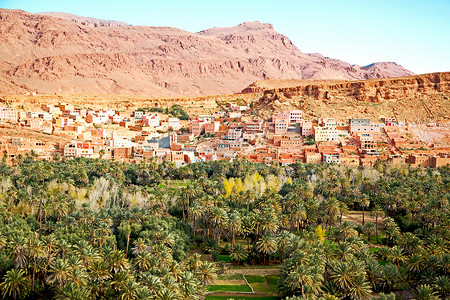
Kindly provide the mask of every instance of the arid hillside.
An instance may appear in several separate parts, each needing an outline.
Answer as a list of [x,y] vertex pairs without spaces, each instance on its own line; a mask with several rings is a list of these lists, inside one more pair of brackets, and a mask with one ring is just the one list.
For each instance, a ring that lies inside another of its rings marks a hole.
[[268,116],[274,111],[282,110],[290,108],[298,108],[304,110],[307,116],[314,117],[321,117],[332,116],[338,119],[343,120],[353,117],[369,117],[375,120],[381,116],[396,117],[401,121],[416,122],[450,121],[450,72],[444,72],[410,76],[359,81],[321,81],[299,80],[275,80],[259,81],[254,83],[241,92],[245,93],[262,93],[260,99],[254,103],[254,111],[263,116]]
[[0,9],[0,94],[34,92],[51,94],[58,93],[85,93],[141,95],[157,97],[167,97],[224,94],[231,94],[240,91],[254,81],[266,79],[327,79],[354,80],[409,75],[413,74],[395,63],[376,63],[363,67],[320,55],[303,53],[285,36],[275,31],[271,25],[258,22],[245,23],[229,28],[213,28],[197,33],[191,33],[176,28],[139,26],[114,26],[127,24],[55,13],[47,15],[32,14],[18,10]]

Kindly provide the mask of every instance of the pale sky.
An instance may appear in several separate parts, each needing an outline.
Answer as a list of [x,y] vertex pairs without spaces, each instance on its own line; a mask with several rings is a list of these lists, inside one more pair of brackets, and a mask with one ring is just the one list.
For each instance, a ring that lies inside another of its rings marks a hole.
[[136,25],[161,26],[170,26],[193,32],[213,27],[231,27],[247,21],[259,21],[273,24],[275,30],[289,37],[303,53],[320,53],[326,56],[343,60],[353,64],[365,65],[380,61],[393,61],[418,74],[434,72],[450,71],[450,0],[430,0],[426,1],[404,0],[357,0],[353,1],[339,0],[280,0],[276,1],[260,0],[229,0],[225,1],[181,0],[141,0],[114,1],[100,0],[57,1],[45,0],[0,0],[0,8],[21,9],[32,13],[45,12],[66,12],[88,17],[121,21]]

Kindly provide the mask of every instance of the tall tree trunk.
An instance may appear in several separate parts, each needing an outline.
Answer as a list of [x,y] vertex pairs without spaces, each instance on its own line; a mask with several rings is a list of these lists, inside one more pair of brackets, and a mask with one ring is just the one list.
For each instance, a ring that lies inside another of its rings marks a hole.
[[194,243],[195,241],[196,233],[195,229],[196,225],[196,219],[194,214],[193,219],[193,233]]
[[363,211],[362,226],[365,226],[365,213],[364,206],[362,207]]
[[379,243],[378,234],[378,216],[376,216],[376,235],[377,245]]
[[130,237],[130,232],[127,236],[126,251],[126,256],[128,256],[129,241]]

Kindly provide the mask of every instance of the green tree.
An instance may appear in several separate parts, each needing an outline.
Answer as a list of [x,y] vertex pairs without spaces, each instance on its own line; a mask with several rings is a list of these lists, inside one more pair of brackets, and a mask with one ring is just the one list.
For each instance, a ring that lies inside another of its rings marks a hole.
[[29,287],[29,279],[25,274],[24,270],[20,269],[11,269],[3,276],[3,280],[0,285],[0,289],[2,290],[3,297],[7,296],[16,299],[26,294],[27,290]]

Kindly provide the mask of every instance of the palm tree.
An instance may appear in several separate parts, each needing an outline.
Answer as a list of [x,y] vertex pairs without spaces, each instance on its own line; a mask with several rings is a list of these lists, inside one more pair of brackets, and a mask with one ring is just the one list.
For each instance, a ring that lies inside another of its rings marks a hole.
[[81,268],[79,267],[77,267],[73,269],[69,276],[69,280],[67,280],[74,284],[78,287],[83,287],[87,285],[88,280],[88,276],[86,272]]
[[233,250],[235,246],[235,235],[240,232],[242,223],[239,213],[235,212],[234,212],[229,215],[228,224],[228,228],[232,238],[231,239],[231,249]]
[[137,293],[140,287],[139,283],[136,282],[133,277],[129,277],[124,284],[121,289],[121,299],[124,300],[132,300],[136,299]]
[[351,286],[349,290],[348,295],[351,296],[356,299],[366,299],[371,295],[371,291],[369,283],[365,278],[366,277],[363,274],[357,275],[352,286]]
[[447,276],[442,275],[437,277],[436,277],[435,281],[434,286],[439,292],[442,297],[442,299],[448,299],[448,298],[450,295],[450,278]]
[[89,299],[90,293],[90,289],[85,286],[77,286],[77,285],[73,283],[69,283],[61,288],[60,293],[56,298],[56,299],[65,300],[80,300]]
[[180,292],[182,299],[188,300],[189,299],[198,299],[201,294],[201,292],[198,287],[199,283],[199,282],[193,274],[192,272],[185,271],[182,275],[179,281],[180,283]]
[[424,269],[425,265],[425,260],[424,256],[418,253],[413,253],[407,262],[406,265],[407,270],[410,272],[414,273],[418,273],[422,271]]
[[201,205],[196,201],[194,202],[193,202],[191,207],[189,209],[191,217],[192,215],[193,221],[193,236],[195,242],[196,232],[196,221],[202,214],[203,210]]
[[33,290],[34,288],[35,279],[36,269],[37,260],[44,257],[45,254],[44,247],[43,243],[39,240],[35,240],[31,245],[29,250],[29,254],[30,256],[33,260],[33,264],[32,283]]
[[343,215],[344,214],[348,212],[348,208],[346,204],[344,202],[340,201],[339,202],[338,206],[339,214],[340,214],[339,225],[343,224],[342,223],[342,219]]
[[124,271],[128,270],[129,266],[128,261],[125,254],[122,250],[113,250],[108,256],[108,262],[110,266],[110,270],[115,272],[116,273],[120,271]]
[[385,214],[381,207],[377,205],[376,205],[371,212],[371,216],[374,217],[375,217],[376,221],[375,223],[376,229],[376,235],[377,243],[379,243],[378,228],[378,219],[379,217],[383,218]]
[[8,296],[16,299],[24,294],[28,288],[29,280],[25,273],[23,269],[11,269],[5,274],[3,278],[3,282],[0,284],[0,288],[4,297]]
[[397,264],[397,267],[399,267],[399,264],[404,262],[407,260],[407,256],[406,256],[401,248],[397,246],[395,246],[390,249],[388,256],[392,262]]
[[353,237],[358,235],[358,232],[356,231],[354,223],[353,223],[349,221],[345,221],[340,227],[339,230],[339,234],[342,238],[343,240],[347,240],[348,238]]
[[49,271],[50,275],[47,278],[47,282],[57,285],[58,289],[61,289],[62,285],[66,283],[69,278],[70,274],[69,273],[69,265],[66,259],[58,258],[50,265],[50,269]]
[[365,233],[366,235],[367,233],[367,239],[369,243],[370,241],[371,235],[375,230],[376,225],[375,224],[371,222],[367,222],[364,227],[363,229]]
[[241,262],[246,260],[248,256],[247,250],[240,244],[236,244],[230,255],[230,256],[233,261],[233,262],[238,264]]
[[332,226],[339,211],[339,201],[334,197],[332,197],[327,200],[329,201],[324,202],[324,211],[328,216],[328,227],[330,227]]
[[434,292],[433,288],[430,286],[426,284],[418,286],[416,290],[414,299],[417,300],[439,300],[439,298],[436,292]]
[[305,296],[304,290],[305,286],[311,285],[314,283],[312,274],[311,274],[310,270],[307,266],[300,264],[288,275],[288,285],[292,291],[296,291],[300,289],[302,294],[303,299]]
[[210,282],[214,281],[217,278],[213,264],[207,261],[203,261],[203,262],[199,267],[197,276],[204,286],[205,286]]
[[12,250],[13,263],[15,268],[22,268],[26,266],[28,262],[27,253],[28,255],[28,250],[27,241],[24,237],[20,236],[16,235],[18,236],[14,236],[10,244],[10,246]]
[[278,247],[277,246],[277,242],[276,238],[272,235],[270,235],[266,234],[256,241],[256,245],[255,243],[256,248],[259,252],[263,253],[263,255],[268,257],[268,264],[270,264],[270,255],[276,252]]
[[363,214],[362,222],[362,226],[366,225],[365,224],[365,208],[369,207],[370,203],[369,199],[363,195],[363,197],[360,201],[359,203],[362,208]]
[[133,255],[137,255],[143,251],[147,249],[147,246],[145,242],[142,238],[138,238],[138,239],[134,241],[134,246],[135,247],[131,248],[132,252]]
[[111,276],[107,262],[103,259],[102,259],[92,263],[89,270],[90,276],[94,282],[98,282],[99,286],[100,297],[103,293],[103,282],[108,279],[112,277]]

